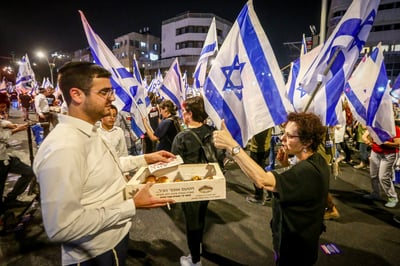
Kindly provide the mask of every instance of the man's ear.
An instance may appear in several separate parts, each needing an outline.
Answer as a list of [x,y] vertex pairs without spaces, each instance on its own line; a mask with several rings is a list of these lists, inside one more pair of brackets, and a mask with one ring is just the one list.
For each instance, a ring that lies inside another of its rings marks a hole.
[[77,88],[71,88],[69,92],[72,100],[72,102],[79,103],[81,103],[83,101],[83,97],[85,96],[82,90],[81,90]]

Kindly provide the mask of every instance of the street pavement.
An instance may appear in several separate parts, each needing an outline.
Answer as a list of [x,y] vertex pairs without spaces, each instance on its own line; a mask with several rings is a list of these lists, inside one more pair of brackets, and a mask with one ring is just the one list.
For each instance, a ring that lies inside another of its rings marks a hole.
[[[336,220],[325,221],[327,229],[321,236],[320,244],[331,249],[331,254],[326,254],[321,247],[317,265],[381,265],[400,265],[400,227],[393,219],[393,215],[400,215],[400,204],[396,208],[390,209],[383,206],[385,202],[364,200],[362,196],[370,191],[370,182],[368,169],[358,170],[347,164],[341,164],[340,174],[337,178],[331,177],[330,189],[341,216]],[[222,265],[274,265],[271,234],[269,223],[272,215],[270,204],[260,205],[248,203],[245,198],[253,193],[253,185],[233,162],[226,166],[226,199],[211,201],[208,209],[202,259],[203,266]],[[186,243],[184,222],[180,205],[175,203],[170,210],[163,208],[147,210],[138,210],[131,230],[127,265],[179,265],[179,257],[189,253]],[[49,242],[41,222],[40,205],[34,200],[33,205],[27,212],[33,212],[33,217],[16,231],[9,230],[0,237],[0,265],[61,265],[59,244]],[[13,135],[12,144],[24,162],[30,164],[27,133],[21,132]],[[19,110],[12,109],[10,115],[10,121],[23,122]],[[10,175],[6,185],[6,192],[10,189],[18,176]],[[27,193],[20,198],[24,200],[30,200],[35,197]],[[19,215],[24,210],[14,209],[15,214]],[[33,155],[36,151],[36,145],[33,143]],[[31,119],[36,117],[31,113]],[[357,160],[356,153],[353,160]]]

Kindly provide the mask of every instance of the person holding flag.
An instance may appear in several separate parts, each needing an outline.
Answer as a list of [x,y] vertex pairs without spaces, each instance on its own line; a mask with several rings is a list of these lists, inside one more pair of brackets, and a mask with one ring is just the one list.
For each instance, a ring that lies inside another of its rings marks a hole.
[[276,261],[276,265],[314,265],[317,260],[319,247],[319,237],[325,228],[323,220],[328,194],[330,170],[325,160],[317,151],[318,147],[322,141],[325,129],[317,115],[305,112],[297,113],[293,112],[288,114],[284,132],[281,138],[282,146],[277,155],[277,160],[284,166],[289,166],[288,155],[296,156],[297,163],[285,171],[275,170],[267,172],[261,167],[245,152],[227,129],[222,119],[221,130],[214,131],[213,138],[216,148],[229,150],[235,161],[244,173],[259,187],[273,192],[272,207],[273,216],[271,222],[272,235]]

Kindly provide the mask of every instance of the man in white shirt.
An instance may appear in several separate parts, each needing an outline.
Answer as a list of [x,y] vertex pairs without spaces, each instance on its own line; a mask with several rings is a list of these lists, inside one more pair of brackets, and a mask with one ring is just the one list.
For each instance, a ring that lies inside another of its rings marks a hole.
[[101,121],[99,129],[101,134],[110,142],[115,149],[117,153],[118,157],[124,156],[128,156],[128,152],[124,134],[122,128],[115,126],[115,121],[118,114],[118,110],[117,110],[116,106],[112,105],[111,106],[110,114],[101,118]]
[[161,199],[152,195],[149,190],[152,184],[146,185],[135,193],[132,199],[124,199],[123,192],[126,182],[123,173],[150,163],[167,162],[176,156],[168,152],[163,151],[137,156],[118,157],[108,142],[100,136],[96,122],[110,113],[111,105],[115,98],[110,79],[111,73],[99,65],[88,62],[69,62],[58,71],[58,83],[68,107],[68,115],[60,115],[58,125],[51,132],[41,145],[34,160],[34,170],[40,186],[41,206],[44,227],[50,240],[62,243],[62,265],[125,265],[127,245],[129,239],[128,234],[132,224],[132,218],[136,213],[136,208],[151,208],[163,206],[174,201],[170,199]]
[[44,138],[49,134],[50,130],[50,126],[49,122],[51,121],[51,115],[47,97],[46,98],[48,91],[44,88],[39,88],[39,93],[35,96],[34,100],[36,113],[37,113],[39,122],[42,122],[41,126],[43,127],[43,136]]

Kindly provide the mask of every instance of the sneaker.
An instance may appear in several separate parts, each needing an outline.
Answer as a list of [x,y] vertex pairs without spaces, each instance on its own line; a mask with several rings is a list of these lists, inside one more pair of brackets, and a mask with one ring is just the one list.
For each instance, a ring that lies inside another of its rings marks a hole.
[[369,194],[363,195],[363,198],[369,200],[381,200],[381,197],[373,193],[371,193]]
[[396,223],[400,224],[400,216],[399,215],[395,215],[394,217],[393,215],[393,219]]
[[262,198],[260,199],[255,198],[255,196],[247,196],[246,199],[247,202],[254,204],[261,204],[259,205],[263,204],[263,200]]
[[10,200],[5,199],[4,202],[5,208],[7,209],[18,208],[22,208],[26,207],[31,203],[29,202],[21,201],[16,199]]
[[365,169],[366,167],[366,165],[362,163],[359,164],[354,166],[355,169]]
[[336,207],[337,206],[332,206],[334,207],[330,210],[327,209],[324,214],[324,220],[328,220],[337,219],[341,216],[340,215]]
[[200,266],[202,265],[201,261],[197,262],[198,263],[193,263],[192,260],[192,258],[190,254],[187,256],[181,256],[180,258],[180,262],[181,266]]
[[388,208],[392,208],[396,207],[397,203],[398,203],[398,199],[396,198],[389,198],[387,202],[384,206]]

